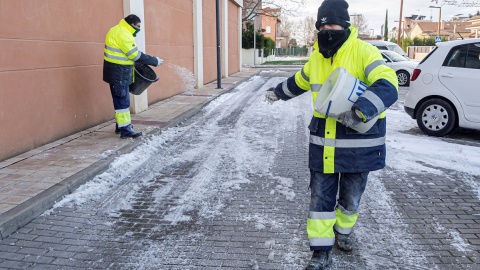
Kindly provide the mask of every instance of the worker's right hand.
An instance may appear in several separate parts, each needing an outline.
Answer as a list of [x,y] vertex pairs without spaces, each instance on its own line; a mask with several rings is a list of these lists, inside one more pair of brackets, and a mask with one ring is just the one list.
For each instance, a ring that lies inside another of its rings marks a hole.
[[273,87],[272,87],[268,89],[266,94],[265,96],[265,100],[271,104],[275,103],[274,102],[279,100],[278,96],[274,93],[275,88]]
[[344,113],[340,114],[338,118],[341,123],[346,126],[353,129],[357,128],[363,121],[361,114],[361,112],[355,109],[356,110],[350,110]]
[[159,66],[163,64],[164,60],[157,57],[156,56],[157,62],[157,66]]

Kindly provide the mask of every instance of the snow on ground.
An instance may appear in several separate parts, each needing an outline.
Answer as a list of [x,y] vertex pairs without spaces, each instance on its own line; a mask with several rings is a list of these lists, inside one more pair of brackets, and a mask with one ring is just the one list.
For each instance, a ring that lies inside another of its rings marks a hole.
[[292,56],[275,56],[274,60],[272,61],[291,61],[304,60],[308,60],[308,57],[304,56],[306,57]]
[[[407,172],[412,171],[424,172],[434,174],[440,177],[445,175],[444,169],[461,172],[465,174],[480,176],[480,152],[476,146],[458,144],[441,138],[431,137],[423,134],[417,135],[409,134],[407,131],[418,128],[415,120],[411,119],[403,110],[387,110],[387,165],[399,171],[403,171]],[[466,181],[476,193],[480,200],[480,192],[478,184],[473,181]]]
[[[232,161],[231,176],[221,185],[215,186],[217,182],[207,182],[218,177],[215,170],[219,165],[220,154],[208,156],[208,160],[199,169],[200,181],[191,185],[177,204],[182,206],[171,210],[165,218],[173,224],[191,218],[185,213],[201,204],[200,215],[207,218],[218,215],[224,206],[221,200],[214,204],[202,204],[205,199],[220,190],[226,192],[241,188],[241,184],[249,183],[247,172],[269,174],[267,167],[273,162],[273,155],[269,155],[265,149],[276,149],[277,141],[265,136],[259,136],[253,132],[255,128],[248,120],[252,118],[272,117],[272,123],[278,123],[279,117],[298,113],[296,106],[287,106],[281,101],[269,107],[253,98],[250,102],[255,102],[247,114],[240,118],[237,131],[214,146],[202,145],[202,140],[208,143],[208,137],[217,132],[220,128],[217,122],[208,123],[198,131],[199,148],[185,151],[181,159],[186,159],[199,156],[204,149],[210,149],[215,153],[237,152]],[[480,176],[480,152],[477,147],[450,142],[441,138],[436,138],[408,131],[417,128],[416,123],[402,110],[387,110],[387,165],[398,172],[423,172],[454,180],[446,174],[445,170],[458,171],[468,175]],[[189,127],[175,127],[164,131],[161,135],[146,137],[143,144],[130,153],[117,158],[107,171],[97,176],[58,203],[54,207],[83,204],[91,200],[96,200],[121,183],[139,174],[146,173],[138,169],[147,163],[171,141],[180,136]],[[402,219],[392,200],[392,194],[387,191],[377,176],[381,171],[370,174],[368,189],[362,201],[368,201],[368,206],[383,214],[384,228],[382,233],[390,235],[390,239],[382,239],[383,243],[389,247],[396,246],[396,251],[400,254],[403,266],[413,266],[426,265],[426,259],[420,254],[414,253],[409,247],[413,242],[406,230],[407,224],[402,223]],[[393,269],[397,266],[388,260],[389,256],[385,251],[386,246],[378,246],[378,242],[369,226],[359,221],[354,234],[364,246],[360,247],[360,252],[370,269],[380,269],[386,266]],[[235,107],[239,95],[251,95],[254,89],[261,87],[260,91],[264,91],[284,80],[286,78],[273,78],[267,81],[262,76],[256,76],[236,87],[239,92],[232,92],[222,95],[202,110],[204,114],[221,114],[216,119],[222,119],[221,115],[233,113],[216,109],[220,106]],[[271,189],[270,195],[280,194],[288,200],[296,200],[295,192],[291,189],[292,179],[275,177],[277,185]],[[459,251],[470,251],[469,245],[456,231],[437,224],[437,231],[450,236],[451,245]],[[253,215],[240,217],[244,220],[255,220],[259,229],[264,229],[269,217]],[[466,178],[465,183],[470,185],[480,200],[480,188],[474,179]],[[168,193],[168,188],[173,188],[174,182],[154,194],[157,201],[161,200],[164,193]],[[128,209],[128,199],[120,204],[116,204],[116,209]],[[144,254],[147,264],[157,256],[153,254]],[[160,166],[169,166],[181,160],[174,158]],[[131,185],[127,193],[126,199],[135,191],[136,187]],[[301,103],[307,107],[309,100],[304,99]],[[255,147],[256,144],[265,146],[263,150]],[[274,245],[276,239],[272,239],[267,245]],[[252,262],[252,268],[258,267],[257,262]],[[292,253],[290,260],[298,259]],[[276,60],[287,60],[287,58],[276,58]],[[161,243],[152,244],[153,249],[155,244],[161,247]],[[271,257],[275,256],[272,250]]]

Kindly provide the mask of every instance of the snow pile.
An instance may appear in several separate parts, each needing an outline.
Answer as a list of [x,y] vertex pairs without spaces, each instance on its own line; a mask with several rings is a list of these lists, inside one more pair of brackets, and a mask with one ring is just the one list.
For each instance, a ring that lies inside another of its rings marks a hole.
[[305,57],[299,56],[275,56],[274,61],[291,61],[304,60],[308,60],[309,57],[303,56]]
[[121,156],[115,159],[110,165],[108,170],[97,176],[92,180],[79,187],[75,192],[64,197],[61,201],[56,203],[53,208],[45,212],[44,215],[47,215],[53,211],[56,207],[68,207],[74,205],[80,205],[92,201],[101,199],[106,193],[115,188],[123,181],[128,178],[132,177],[134,172],[138,170],[141,166],[161,149],[163,145],[176,136],[177,130],[173,129],[170,129],[157,136],[153,136],[149,138],[145,139],[144,143],[137,147],[130,153]]

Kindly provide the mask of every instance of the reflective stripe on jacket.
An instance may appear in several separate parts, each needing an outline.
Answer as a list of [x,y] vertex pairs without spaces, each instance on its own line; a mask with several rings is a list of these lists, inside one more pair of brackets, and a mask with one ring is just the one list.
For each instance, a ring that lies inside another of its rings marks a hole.
[[124,65],[133,65],[135,61],[139,59],[141,55],[141,53],[138,49],[135,42],[133,35],[136,30],[123,19],[115,26],[110,29],[106,36],[105,42],[104,55],[104,60],[113,63]]
[[281,99],[287,100],[310,90],[312,94],[314,103],[322,86],[330,74],[335,68],[340,67],[347,69],[349,73],[365,83],[369,86],[352,107],[361,111],[367,121],[379,115],[379,119],[370,130],[365,133],[359,133],[343,125],[332,118],[325,119],[325,115],[315,112],[309,126],[310,134],[309,167],[313,170],[325,173],[348,172],[366,172],[380,169],[385,166],[385,143],[386,127],[385,110],[398,99],[398,84],[397,77],[394,71],[386,65],[378,49],[371,45],[358,39],[357,28],[351,25],[351,34],[347,40],[332,58],[325,59],[318,49],[318,43],[314,45],[315,51],[310,55],[309,60],[300,71],[276,87],[275,92]]

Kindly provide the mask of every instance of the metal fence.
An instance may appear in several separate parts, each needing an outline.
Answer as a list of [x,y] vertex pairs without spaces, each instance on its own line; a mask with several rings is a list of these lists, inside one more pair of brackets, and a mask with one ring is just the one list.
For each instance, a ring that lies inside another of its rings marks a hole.
[[294,47],[290,48],[276,48],[275,51],[275,55],[278,56],[307,56],[308,54],[308,50],[307,48],[303,48]]

